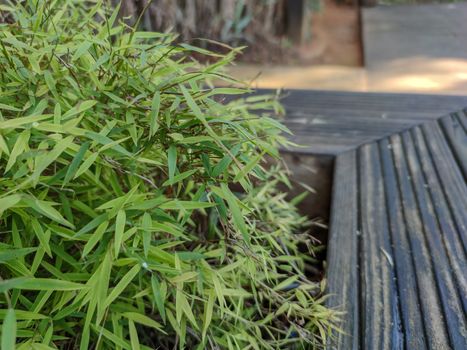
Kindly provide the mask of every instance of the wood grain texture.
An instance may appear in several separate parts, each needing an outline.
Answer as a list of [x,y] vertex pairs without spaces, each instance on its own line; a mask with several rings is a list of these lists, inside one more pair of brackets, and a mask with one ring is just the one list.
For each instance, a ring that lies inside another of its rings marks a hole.
[[467,131],[463,125],[467,125],[467,115],[464,113],[458,113],[441,118],[439,122],[442,128],[446,135],[446,139],[451,147],[453,154],[457,161],[462,171],[465,181],[467,178]]
[[340,212],[340,217],[333,216],[330,223],[332,231],[328,246],[327,273],[327,288],[330,295],[326,306],[345,311],[339,326],[343,332],[335,332],[329,345],[329,349],[359,349],[359,299],[358,250],[357,223],[357,173],[356,152],[352,151],[336,158],[335,162],[332,213]]
[[359,150],[359,164],[360,174],[359,178],[360,208],[359,214],[361,245],[360,243],[361,293],[362,303],[361,307],[365,315],[362,319],[363,337],[361,341],[364,348],[379,349],[394,349],[401,348],[402,337],[400,327],[400,319],[398,301],[398,293],[396,289],[394,267],[391,244],[388,228],[387,214],[385,207],[384,188],[378,149],[378,145],[374,143],[362,146]]
[[[465,179],[467,138],[465,124],[466,113],[458,112],[436,120],[429,120],[389,136],[360,146],[337,156],[331,217],[329,250],[328,289],[333,295],[334,305],[343,304],[347,313],[342,325],[354,337],[337,339],[329,348],[346,349],[467,349],[467,244],[467,187]],[[349,291],[350,285],[358,292],[357,296]],[[357,240],[352,233],[355,229],[359,234]],[[356,269],[348,265],[355,264]],[[355,188],[348,187],[353,183]]]
[[[336,155],[355,148],[365,143],[372,142],[430,120],[434,120],[455,110],[459,110],[467,106],[467,96],[448,96],[409,94],[345,92],[333,91],[299,90],[288,90],[283,92],[281,101],[286,109],[284,122],[294,133],[290,140],[304,146],[300,148],[293,147],[288,149],[315,154]],[[256,94],[272,93],[272,90],[261,89]]]

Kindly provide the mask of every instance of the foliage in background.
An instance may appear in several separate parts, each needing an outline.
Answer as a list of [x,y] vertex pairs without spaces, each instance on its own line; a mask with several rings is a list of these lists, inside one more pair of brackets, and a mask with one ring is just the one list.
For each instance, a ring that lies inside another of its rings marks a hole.
[[[295,6],[291,5],[292,1],[284,0],[122,0],[120,15],[128,25],[133,26],[139,13],[144,12],[140,25],[141,30],[164,32],[175,32],[179,34],[178,41],[191,43],[201,47],[217,51],[227,52],[221,48],[199,38],[224,42],[232,46],[246,46],[245,50],[236,59],[244,62],[267,63],[282,63],[296,61],[300,45],[311,40],[311,13],[320,11],[321,5],[321,0],[293,0]],[[302,7],[303,11],[297,10],[291,11],[291,7]],[[111,0],[116,5],[120,0]],[[298,36],[298,27],[302,28]],[[207,57],[198,56],[199,60]]]
[[[300,349],[322,345],[331,330],[334,313],[324,307],[321,286],[309,280],[304,272],[311,248],[305,220],[275,187],[288,178],[279,165],[267,170],[263,165],[264,155],[278,157],[277,145],[287,143],[280,133],[287,130],[275,120],[251,112],[280,107],[266,97],[250,97],[223,104],[219,96],[243,94],[245,89],[213,88],[210,83],[212,78],[236,82],[221,71],[236,56],[236,49],[223,56],[187,45],[173,43],[174,35],[136,31],[117,20],[118,8],[111,13],[102,1],[63,0],[51,1],[30,0],[14,5],[1,5],[0,44],[0,311],[2,350],[19,349],[185,349],[279,349],[293,345]],[[193,52],[214,58],[211,64],[204,67],[192,59]]]
[[123,0],[121,15],[130,17],[130,23],[147,7],[141,23],[143,29],[148,30],[163,31],[172,30],[180,34],[182,42],[186,42],[196,38],[205,38],[222,41],[232,45],[261,44],[265,41],[270,43],[277,42],[279,37],[284,36],[286,29],[286,0],[261,0],[257,1],[247,0],[154,0],[149,2],[137,0]]

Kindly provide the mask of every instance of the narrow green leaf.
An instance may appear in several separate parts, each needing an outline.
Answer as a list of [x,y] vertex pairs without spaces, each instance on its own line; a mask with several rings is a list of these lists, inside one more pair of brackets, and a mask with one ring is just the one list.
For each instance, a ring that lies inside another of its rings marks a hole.
[[55,80],[49,70],[47,70],[43,72],[44,74],[44,78],[47,86],[54,96],[57,96],[57,93]]
[[10,152],[7,144],[3,136],[0,133],[0,158],[3,151],[8,157],[10,154]]
[[19,285],[15,287],[16,289],[27,290],[48,291],[46,290],[57,291],[68,291],[79,290],[85,288],[85,286],[81,284],[76,283],[62,280],[51,279],[45,278],[28,278],[23,281]]
[[[21,127],[27,124],[31,124],[32,123],[37,122],[48,119],[52,116],[50,115],[35,115],[37,116],[32,116],[16,118],[12,119],[4,120],[0,121],[0,129],[4,129],[15,128]],[[27,131],[26,129],[25,132]]]
[[213,177],[217,177],[221,174],[226,170],[233,160],[231,156],[231,155],[236,156],[241,148],[241,145],[237,145],[232,148],[230,154],[225,154],[221,161],[215,166],[212,172],[211,176]]
[[177,168],[177,150],[175,146],[171,145],[168,150],[168,167],[169,177],[169,181],[173,181]]
[[61,124],[61,107],[59,103],[56,103],[55,107],[54,108],[54,116],[53,120],[54,124]]
[[90,142],[86,142],[81,145],[81,146],[79,150],[73,159],[67,170],[65,177],[62,184],[62,188],[73,178],[86,152],[89,148],[90,144]]
[[168,209],[180,209],[189,210],[200,209],[209,208],[215,206],[215,204],[214,203],[204,202],[186,201],[174,200],[173,201],[169,201],[164,203],[159,206],[159,208],[167,210]]
[[121,248],[124,232],[126,221],[126,214],[124,210],[119,210],[117,214],[115,228],[115,237],[114,248],[115,256],[117,257]]
[[24,256],[36,251],[38,249],[34,247],[30,248],[9,249],[2,248],[0,251],[0,263],[2,263],[6,262],[10,260],[17,259]]
[[78,59],[84,54],[88,51],[92,44],[92,42],[88,41],[84,41],[77,49],[72,57],[72,61],[76,61]]
[[97,284],[97,311],[96,324],[99,324],[103,318],[105,314],[106,306],[106,299],[111,276],[112,262],[111,250],[108,250],[106,254],[100,267],[99,274],[99,280]]
[[78,178],[80,176],[90,168],[94,163],[99,155],[99,153],[95,152],[97,153],[92,153],[81,165],[76,172],[73,178],[74,179]]
[[177,319],[180,324],[181,320],[181,316],[179,316],[179,312],[182,311],[186,316],[192,325],[197,329],[199,328],[191,308],[190,304],[189,304],[187,299],[183,293],[177,289],[176,296],[176,307],[178,311],[177,314]]
[[104,94],[108,96],[110,98],[115,102],[119,104],[128,105],[129,105],[129,103],[123,99],[119,97],[112,93],[108,92],[104,92]]
[[124,148],[113,140],[106,136],[102,135],[102,134],[90,131],[85,131],[85,136],[100,144],[104,145],[104,146],[109,144],[112,143],[112,144],[111,148],[125,156],[131,157],[133,155]]
[[[44,315],[41,314],[28,311],[20,310],[15,310],[15,315],[17,320],[36,320],[47,319],[48,317]],[[6,316],[8,312],[8,310],[2,309],[4,310],[0,309],[0,319],[5,319]]]
[[75,234],[73,238],[76,238],[88,232],[97,227],[101,224],[108,219],[107,212],[96,217],[84,226]]
[[99,67],[105,63],[109,60],[110,56],[108,53],[105,53],[97,59],[95,63],[89,70],[89,72],[92,72],[99,68]]
[[115,349],[124,348],[122,349],[128,350],[132,350],[131,345],[127,343],[124,339],[116,335],[103,327],[98,327],[92,324],[92,328],[94,328],[96,332],[96,333],[101,334],[116,345]]
[[140,344],[137,331],[134,322],[131,320],[129,320],[129,327],[130,341],[132,349],[133,350],[139,350],[140,348]]
[[298,276],[291,276],[280,283],[274,287],[274,290],[278,291],[289,287],[298,280]]
[[169,282],[174,283],[179,283],[184,282],[191,281],[195,280],[198,276],[199,275],[198,272],[190,271],[191,272],[186,272],[178,276],[172,277],[174,278],[169,279]]
[[63,225],[69,227],[73,229],[75,225],[73,225],[65,219],[63,217],[51,204],[50,202],[43,201],[36,199],[38,198],[24,196],[22,199],[25,203],[38,212]]
[[26,147],[27,147],[30,136],[30,132],[29,130],[25,130],[21,133],[20,133],[12,150],[6,166],[5,169],[4,173],[8,172],[11,168],[16,162],[18,156],[25,151]]
[[148,327],[151,327],[165,334],[167,333],[162,329],[162,325],[149,317],[145,315],[139,313],[133,312],[126,312],[121,315],[125,317],[130,320]]
[[43,230],[42,226],[36,218],[31,218],[31,222],[34,232],[38,239],[40,243],[40,246],[44,249],[48,256],[52,258],[52,253],[49,244],[50,235],[50,231],[46,234]]
[[159,91],[156,91],[153,97],[150,114],[149,113],[150,123],[150,136],[153,136],[156,132],[157,131],[159,126],[158,121],[159,109],[160,111],[161,96]]
[[242,169],[238,172],[233,181],[237,182],[243,179],[246,175],[250,173],[252,169],[256,166],[263,157],[265,153],[260,153],[249,161]]
[[147,257],[149,250],[149,249],[151,242],[151,235],[152,237],[151,230],[152,220],[151,215],[147,212],[145,212],[142,218],[141,227],[142,225],[143,235],[143,245],[144,253],[145,257]]
[[1,350],[11,350],[15,349],[16,343],[16,333],[17,329],[16,322],[15,310],[10,308],[8,310],[2,326]]
[[77,114],[79,114],[91,108],[98,103],[94,100],[87,100],[85,101],[79,102],[78,104],[69,110],[62,116],[62,120],[66,120]]
[[230,209],[235,226],[239,230],[242,235],[244,240],[247,242],[250,240],[249,233],[242,214],[239,206],[237,203],[237,198],[233,194],[225,183],[221,183],[221,187],[224,195]]
[[210,290],[208,300],[205,307],[204,317],[204,321],[202,334],[203,340],[206,336],[207,332],[212,319],[214,303],[216,298],[214,290]]
[[163,184],[162,186],[170,186],[175,184],[189,177],[198,171],[196,170],[198,169],[193,169],[188,171],[187,171],[175,176],[171,179],[166,180]]
[[105,221],[99,225],[95,231],[91,236],[85,245],[83,249],[82,257],[85,258],[94,247],[101,239],[103,235],[109,224],[109,221]]
[[191,136],[180,139],[181,143],[186,144],[194,144],[204,142],[212,142],[216,141],[210,136],[204,135],[200,136]]
[[48,152],[49,153],[38,161],[32,177],[37,181],[39,177],[46,168],[55,161],[56,161],[59,156],[68,148],[73,144],[74,136],[69,136],[57,142],[52,151]]
[[21,199],[21,196],[18,194],[15,194],[0,198],[0,216],[2,216],[3,212],[10,208],[14,207]]
[[22,111],[21,109],[8,105],[1,103],[0,104],[0,110],[17,111],[17,112]]
[[125,289],[138,273],[140,271],[141,267],[138,263],[137,265],[133,266],[122,278],[119,282],[111,292],[106,299],[105,303],[105,307],[108,307],[113,301],[119,297],[121,293],[123,293]]
[[154,299],[158,310],[164,323],[166,322],[165,304],[163,296],[163,291],[161,286],[156,276],[152,275],[151,279],[151,283]]
[[0,280],[0,293],[2,293],[6,292],[11,289],[14,289],[22,285],[29,277],[18,277],[16,278],[8,279],[4,280]]

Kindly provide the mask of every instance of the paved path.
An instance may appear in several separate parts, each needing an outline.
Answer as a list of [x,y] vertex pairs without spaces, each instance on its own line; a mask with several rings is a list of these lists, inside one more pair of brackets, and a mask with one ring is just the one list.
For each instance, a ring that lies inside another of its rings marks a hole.
[[363,37],[365,45],[365,57],[367,68],[375,68],[399,60],[418,58],[456,59],[467,60],[467,3],[452,4],[405,5],[391,6],[382,6],[362,9],[363,24]]
[[363,34],[365,49],[365,58],[367,73],[367,89],[370,91],[393,90],[391,91],[412,90],[427,92],[434,91],[438,92],[445,91],[456,93],[465,93],[467,89],[467,3],[441,4],[384,6],[363,9],[362,13],[363,23]]

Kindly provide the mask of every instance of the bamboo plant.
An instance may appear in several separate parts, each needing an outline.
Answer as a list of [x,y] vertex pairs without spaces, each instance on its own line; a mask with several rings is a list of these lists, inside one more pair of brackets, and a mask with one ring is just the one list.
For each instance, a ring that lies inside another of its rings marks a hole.
[[[221,70],[234,59],[238,49],[231,49],[225,56],[174,41],[176,35],[140,31],[118,20],[118,7],[112,11],[103,1],[63,0],[30,0],[0,5],[0,295],[1,349],[257,349],[314,348],[323,345],[332,330],[335,313],[323,306],[322,284],[310,281],[304,272],[310,244],[306,219],[297,213],[294,201],[286,201],[277,184],[289,182],[281,164],[265,167],[264,156],[279,159],[278,146],[288,144],[282,133],[289,131],[264,111],[280,112],[281,106],[268,96],[248,97],[246,88],[215,88],[212,79],[239,84]],[[209,65],[201,65],[192,58],[194,53],[211,57]]]

